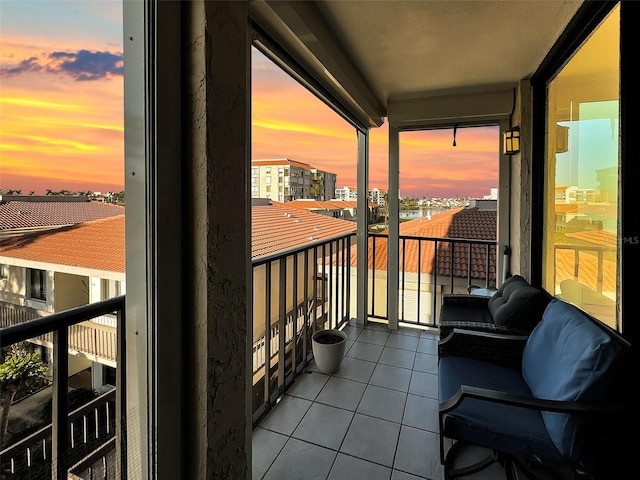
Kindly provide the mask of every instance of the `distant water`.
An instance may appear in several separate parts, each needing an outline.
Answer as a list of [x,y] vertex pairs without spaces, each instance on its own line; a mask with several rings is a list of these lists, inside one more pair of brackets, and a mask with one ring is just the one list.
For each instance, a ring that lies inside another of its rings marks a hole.
[[449,209],[432,209],[434,208],[429,209],[423,208],[425,209],[405,210],[399,212],[399,219],[411,220],[435,215],[435,214],[447,211]]

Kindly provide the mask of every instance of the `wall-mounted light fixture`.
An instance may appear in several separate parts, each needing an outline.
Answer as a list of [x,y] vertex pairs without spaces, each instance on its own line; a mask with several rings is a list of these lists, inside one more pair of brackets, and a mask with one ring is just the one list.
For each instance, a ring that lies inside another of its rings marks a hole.
[[514,155],[520,151],[520,129],[517,125],[510,130],[505,131],[503,135],[503,154],[508,155]]

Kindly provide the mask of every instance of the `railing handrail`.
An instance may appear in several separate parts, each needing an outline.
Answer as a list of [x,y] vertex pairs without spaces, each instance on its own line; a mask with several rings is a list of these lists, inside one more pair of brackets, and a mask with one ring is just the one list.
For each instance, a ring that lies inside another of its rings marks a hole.
[[61,312],[38,318],[22,323],[0,329],[0,348],[4,347],[63,328],[86,321],[101,315],[124,309],[125,303],[125,297],[124,295],[96,303],[90,304],[77,307]]
[[[451,237],[433,237],[421,236],[403,235],[399,235],[399,239],[412,240],[421,240],[437,242],[458,243],[474,244],[483,245],[498,245],[498,240],[476,239],[463,238]],[[388,234],[380,233],[368,233],[368,236],[373,237],[388,237]]]
[[601,245],[578,245],[560,244],[556,244],[553,248],[558,249],[577,250],[582,251],[613,252],[617,251],[617,247],[612,247]]

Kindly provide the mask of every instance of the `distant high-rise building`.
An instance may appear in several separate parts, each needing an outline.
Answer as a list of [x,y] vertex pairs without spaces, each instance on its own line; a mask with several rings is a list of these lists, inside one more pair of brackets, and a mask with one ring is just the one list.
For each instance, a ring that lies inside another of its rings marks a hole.
[[497,200],[498,198],[498,189],[496,188],[492,188],[490,189],[490,193],[489,195],[485,195],[484,198],[486,200]]
[[357,189],[354,187],[348,187],[346,186],[342,188],[335,190],[335,199],[351,201],[357,200]]
[[251,194],[253,198],[267,198],[283,202],[301,199],[327,200],[331,198],[335,189],[337,174],[323,171],[308,164],[285,158],[279,159],[260,159],[252,161],[251,178]]
[[[358,197],[357,188],[345,186],[345,187],[335,190],[335,199],[350,201],[356,201]],[[385,206],[385,196],[388,192],[385,190],[381,190],[376,187],[372,189],[368,190],[368,198],[369,202],[376,204],[380,206]]]

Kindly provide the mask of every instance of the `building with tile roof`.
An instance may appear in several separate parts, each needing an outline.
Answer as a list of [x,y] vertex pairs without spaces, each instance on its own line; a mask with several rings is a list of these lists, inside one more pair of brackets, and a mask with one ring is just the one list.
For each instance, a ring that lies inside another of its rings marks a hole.
[[[400,257],[404,259],[404,272],[431,274],[437,271],[438,276],[451,276],[451,261],[452,247],[450,242],[439,242],[436,251],[434,239],[468,239],[496,241],[497,210],[483,210],[476,207],[469,208],[460,207],[439,213],[429,218],[425,217],[401,223],[398,228],[400,236],[425,238],[425,241],[408,240],[400,246]],[[483,245],[474,245],[471,249],[471,279],[484,280],[488,257],[490,268],[490,282],[495,283],[496,263],[496,246],[488,248]],[[453,277],[467,278],[469,271],[469,245],[456,244],[453,248]],[[387,269],[387,238],[376,237],[370,239],[371,246],[376,243],[375,258],[370,254],[369,263],[370,268]],[[356,259],[352,256],[352,265]]]
[[[0,325],[5,326],[125,294],[126,289],[125,236],[125,212],[120,208],[120,214],[51,229],[42,229],[4,238],[0,244]],[[111,315],[105,315],[90,321],[70,327],[69,346],[70,350],[69,369],[70,376],[85,370],[91,372],[92,387],[98,391],[110,388],[103,373],[116,366],[116,318]],[[52,340],[49,335],[36,338],[32,342],[40,346],[42,356],[52,356]]]
[[[497,246],[490,244],[496,240],[497,216],[495,202],[481,203],[482,207],[459,207],[427,217],[404,222],[399,225],[400,243],[399,247],[400,271],[400,305],[402,318],[426,324],[436,323],[443,295],[451,292],[452,284],[454,293],[466,293],[469,284],[486,285],[487,262],[489,269],[489,285],[496,285]],[[388,240],[386,231],[369,237],[368,260],[370,291],[373,316],[378,312],[387,312],[387,276]],[[480,242],[471,246],[471,258],[469,258],[469,244],[464,242],[452,242],[445,239],[474,239]],[[351,256],[351,266],[354,277],[357,267],[357,250],[353,246]],[[434,313],[433,304],[437,308]]]
[[[16,235],[5,238],[0,246],[0,323],[7,324],[8,318],[28,314],[21,321],[124,294],[126,289],[125,238],[125,218],[124,211],[120,215]],[[317,214],[279,202],[254,198],[252,209],[252,259],[268,262],[270,256],[278,256],[290,251],[319,244],[341,236],[355,234],[356,223]],[[90,360],[109,367],[115,366],[115,319],[106,316],[82,325],[70,340],[73,350],[90,361],[74,357],[72,363],[77,367],[69,373],[77,373],[78,369],[91,368],[92,372],[97,371]],[[254,291],[263,296],[266,288],[263,265],[254,270]],[[89,348],[85,335],[91,337],[97,332],[106,339],[101,343],[102,351]],[[256,339],[264,337],[264,324],[257,321],[253,331]],[[255,301],[254,310],[255,318],[262,318],[265,310]],[[308,282],[315,283],[318,267],[313,267],[313,261]],[[277,275],[280,260],[276,259],[271,270]],[[51,342],[38,339],[39,344],[49,348]],[[295,310],[291,304],[287,310],[288,317]],[[99,374],[94,387],[101,388]],[[287,299],[291,302],[291,291]]]
[[25,196],[12,196],[2,195],[0,199],[0,238],[5,238],[12,235],[18,235],[32,231],[55,228],[124,214],[125,207],[90,201],[86,196],[71,197],[59,196],[39,196],[35,197]]
[[55,229],[30,233],[4,239],[0,247],[0,263],[36,268],[97,277],[124,280],[125,266],[125,216],[122,210],[120,215],[63,226]]
[[[316,213],[346,220],[353,221],[357,221],[357,201],[349,200],[335,199],[322,201],[306,199],[301,199],[288,202],[289,205]],[[381,220],[380,208],[376,203],[368,202],[368,224],[374,223]]]
[[295,206],[291,206],[291,202],[284,203],[265,199],[253,199],[252,212],[252,259],[254,260],[271,255],[279,254],[297,248],[310,245],[342,235],[356,232],[356,223],[310,212]]
[[251,174],[251,190],[252,198],[267,198],[285,202],[303,198],[321,200],[329,199],[333,197],[337,178],[337,174],[324,171],[305,163],[286,158],[278,158],[276,159],[258,159],[252,161]]

